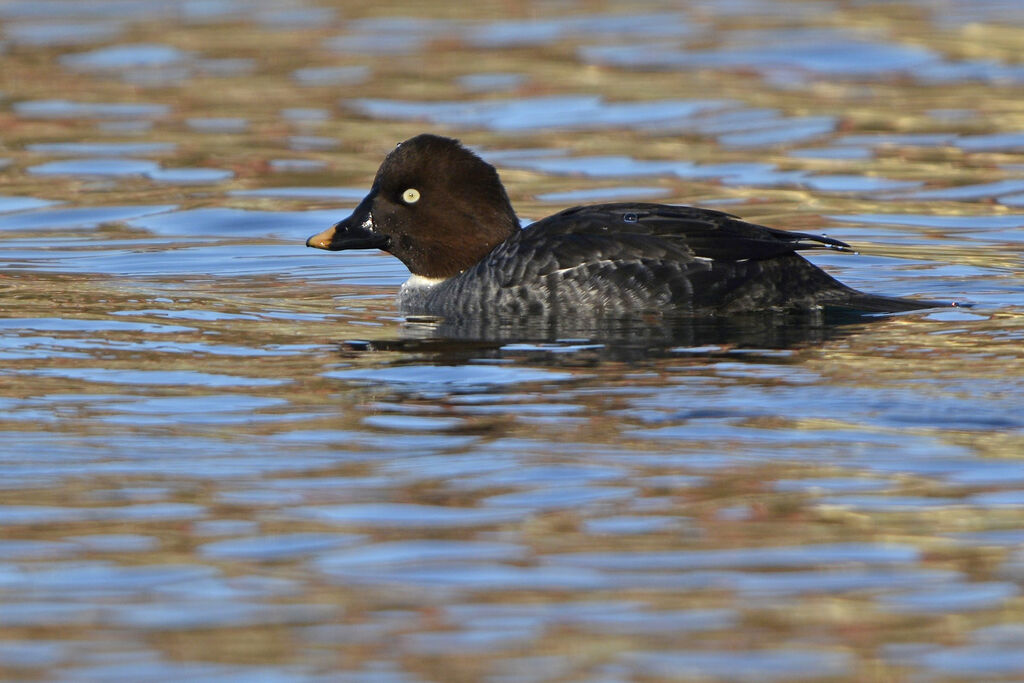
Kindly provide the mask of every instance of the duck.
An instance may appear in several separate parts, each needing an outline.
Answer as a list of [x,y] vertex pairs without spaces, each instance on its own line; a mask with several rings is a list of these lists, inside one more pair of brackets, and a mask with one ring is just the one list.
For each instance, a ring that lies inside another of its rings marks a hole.
[[411,273],[398,292],[398,307],[403,314],[447,318],[493,318],[664,315],[707,316],[832,309],[868,314],[891,313],[954,305],[950,303],[870,294],[842,284],[798,252],[823,249],[852,253],[851,245],[830,237],[766,227],[717,210],[655,203],[607,203],[569,208],[522,227],[496,169],[457,140],[425,132],[400,143],[383,159],[369,191],[349,216],[306,240],[306,246],[327,250],[378,249],[394,255]]

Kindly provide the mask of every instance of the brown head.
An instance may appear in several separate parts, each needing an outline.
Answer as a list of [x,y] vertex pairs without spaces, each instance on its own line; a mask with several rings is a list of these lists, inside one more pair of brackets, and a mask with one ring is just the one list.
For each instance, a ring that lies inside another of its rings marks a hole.
[[423,133],[400,144],[383,160],[370,191],[349,217],[306,241],[307,246],[333,250],[375,248],[390,252],[404,263],[412,274],[432,278],[447,278],[462,272],[482,259],[495,247],[519,231],[519,224],[495,168],[452,139]]

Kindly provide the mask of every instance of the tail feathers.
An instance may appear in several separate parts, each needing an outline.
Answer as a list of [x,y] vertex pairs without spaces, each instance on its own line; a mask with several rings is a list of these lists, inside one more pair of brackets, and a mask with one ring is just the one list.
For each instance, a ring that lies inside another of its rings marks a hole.
[[940,308],[959,307],[963,305],[955,302],[914,299],[876,295],[851,290],[848,296],[824,302],[826,307],[866,313],[894,313],[933,308]]

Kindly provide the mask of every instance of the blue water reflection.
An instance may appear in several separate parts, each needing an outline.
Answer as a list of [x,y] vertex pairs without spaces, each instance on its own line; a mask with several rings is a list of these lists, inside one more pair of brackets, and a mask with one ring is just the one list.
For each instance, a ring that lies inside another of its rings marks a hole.
[[[1011,679],[1021,671],[1024,483],[1021,348],[1024,135],[1016,118],[1021,11],[1003,1],[883,4],[734,0],[653,10],[614,2],[603,8],[528,3],[510,13],[477,8],[281,6],[245,0],[203,2],[16,0],[0,4],[4,68],[0,149],[0,679],[71,681],[216,681],[635,680]],[[843,281],[871,291],[973,302],[975,307],[843,321],[632,321],[623,329],[496,333],[401,317],[393,301],[407,269],[382,252],[314,253],[303,240],[349,214],[370,188],[379,159],[400,140],[424,130],[460,137],[499,169],[524,223],[578,202],[655,201],[716,207],[767,225],[833,235],[860,253],[808,255]]]

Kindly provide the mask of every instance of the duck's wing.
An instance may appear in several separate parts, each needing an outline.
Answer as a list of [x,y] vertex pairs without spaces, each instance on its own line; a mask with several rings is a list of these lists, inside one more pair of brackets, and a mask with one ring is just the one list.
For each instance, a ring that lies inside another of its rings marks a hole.
[[537,312],[567,314],[582,311],[626,312],[671,310],[691,314],[727,314],[767,309],[788,310],[825,306],[871,312],[893,312],[935,306],[937,302],[922,302],[864,294],[842,284],[795,252],[811,249],[850,250],[847,244],[828,237],[778,230],[748,223],[723,212],[695,208],[633,203],[599,205],[569,209],[533,224],[497,247],[464,278],[457,278],[445,294],[448,301],[471,302],[475,311],[488,305],[513,314]]
[[598,309],[609,311],[659,310],[669,308],[690,311],[725,311],[762,308],[810,306],[826,292],[848,290],[825,273],[793,252],[816,247],[847,248],[842,242],[810,235],[769,229],[744,222],[725,213],[692,208],[633,203],[596,205],[566,210],[533,224],[494,249],[464,281],[481,283],[479,298],[506,301],[510,310],[527,300],[527,310]]
[[763,260],[801,250],[820,249],[850,250],[849,245],[836,239],[805,233],[779,230],[746,222],[727,213],[702,208],[640,203],[619,203],[577,207],[565,210],[528,226],[521,237],[523,246],[536,242],[571,250],[574,244],[583,250],[591,250],[600,244],[615,245],[624,252],[666,248],[690,257],[723,261]]

